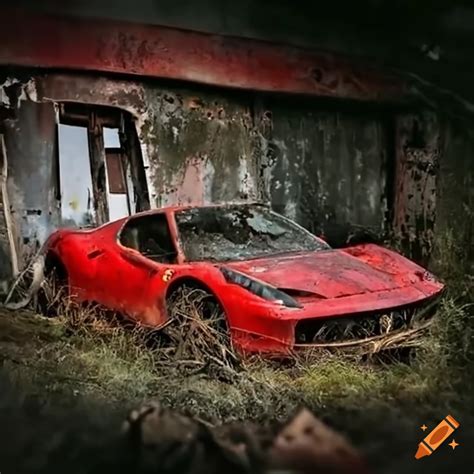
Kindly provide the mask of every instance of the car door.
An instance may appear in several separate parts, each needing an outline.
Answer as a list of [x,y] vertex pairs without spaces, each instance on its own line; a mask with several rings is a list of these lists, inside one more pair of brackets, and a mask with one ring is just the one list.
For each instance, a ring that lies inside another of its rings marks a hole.
[[174,261],[176,257],[176,250],[170,234],[167,217],[164,213],[157,212],[133,216],[127,220],[115,239],[112,246],[105,248],[97,260],[96,275],[97,281],[100,286],[101,302],[114,309],[134,318],[139,318],[150,311],[150,299],[149,292],[152,278],[160,271],[161,266]]
[[101,245],[98,243],[88,256],[94,266],[93,281],[89,286],[93,288],[90,293],[94,295],[94,301],[109,308],[132,316],[140,309],[139,306],[144,289],[149,276],[149,270],[142,265],[137,264],[132,253],[131,249],[126,249],[114,242],[108,245]]

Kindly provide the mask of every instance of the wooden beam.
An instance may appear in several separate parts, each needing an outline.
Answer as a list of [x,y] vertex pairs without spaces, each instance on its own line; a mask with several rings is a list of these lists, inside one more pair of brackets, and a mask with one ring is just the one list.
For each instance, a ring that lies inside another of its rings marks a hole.
[[294,47],[246,39],[213,35],[165,27],[107,20],[62,17],[32,13],[23,10],[0,8],[0,65],[9,65],[91,71],[190,81],[203,84],[261,91],[303,94],[370,101],[387,100],[400,100],[407,92],[407,87],[401,79],[350,59],[323,52],[317,52]]

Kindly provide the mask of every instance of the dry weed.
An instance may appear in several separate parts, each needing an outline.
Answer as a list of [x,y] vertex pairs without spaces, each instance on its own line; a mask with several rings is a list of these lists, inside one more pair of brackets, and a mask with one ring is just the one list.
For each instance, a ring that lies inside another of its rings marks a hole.
[[183,367],[187,365],[193,366],[195,370],[200,370],[206,367],[213,367],[225,372],[233,373],[239,364],[239,359],[233,349],[224,314],[219,305],[211,300],[208,293],[198,288],[184,288],[176,293],[170,303],[170,322],[163,330],[164,335],[168,338],[169,345],[162,351],[164,358]]

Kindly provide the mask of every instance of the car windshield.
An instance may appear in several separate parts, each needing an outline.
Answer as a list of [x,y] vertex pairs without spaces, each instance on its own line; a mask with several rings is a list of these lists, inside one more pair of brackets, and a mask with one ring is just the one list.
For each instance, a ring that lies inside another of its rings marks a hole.
[[182,247],[187,259],[191,261],[230,261],[251,259],[285,253],[322,250],[330,247],[302,228],[280,215],[263,206],[253,205],[235,205],[231,206],[192,208],[176,212],[175,217]]

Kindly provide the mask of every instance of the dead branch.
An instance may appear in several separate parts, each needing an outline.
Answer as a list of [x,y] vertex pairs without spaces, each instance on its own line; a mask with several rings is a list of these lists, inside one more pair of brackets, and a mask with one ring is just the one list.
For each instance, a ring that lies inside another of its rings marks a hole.
[[1,183],[0,183],[3,202],[3,208],[8,240],[9,242],[11,257],[12,274],[15,279],[18,275],[19,271],[18,264],[18,255],[15,243],[13,227],[14,227],[11,211],[7,185],[8,181],[8,164],[7,153],[5,144],[4,135],[0,133],[0,153],[2,158],[0,171],[1,177]]
[[169,340],[170,344],[163,353],[166,357],[181,366],[186,365],[186,360],[192,360],[193,364],[200,363],[203,368],[213,365],[227,372],[234,373],[239,360],[233,350],[229,333],[224,329],[225,317],[217,307],[205,319],[202,315],[207,293],[199,289],[195,289],[189,294],[179,294],[170,304],[171,323],[164,327],[162,332]]

